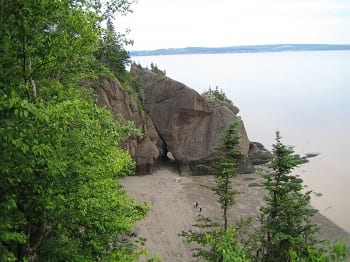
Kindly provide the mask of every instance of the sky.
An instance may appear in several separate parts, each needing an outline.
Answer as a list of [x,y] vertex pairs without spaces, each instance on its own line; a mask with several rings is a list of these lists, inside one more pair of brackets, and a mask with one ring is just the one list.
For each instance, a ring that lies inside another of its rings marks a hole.
[[271,44],[303,43],[350,44],[350,0],[138,0],[132,5],[133,12],[125,16],[116,18],[115,25],[118,31],[130,30],[128,38],[134,40],[134,45],[126,48],[130,50],[150,50],[164,48],[177,48],[198,46],[205,47],[218,47],[244,45]]

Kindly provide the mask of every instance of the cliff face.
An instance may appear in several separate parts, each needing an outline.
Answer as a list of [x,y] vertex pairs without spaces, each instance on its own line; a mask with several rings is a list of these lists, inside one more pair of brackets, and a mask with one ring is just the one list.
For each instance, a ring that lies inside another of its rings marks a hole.
[[143,110],[139,110],[134,98],[123,89],[117,79],[108,80],[104,77],[101,81],[101,87],[97,89],[97,103],[99,106],[103,106],[109,109],[113,114],[121,114],[126,120],[134,122],[136,128],[138,128],[144,134],[143,137],[131,137],[121,145],[129,152],[136,162],[138,172],[151,172],[152,167],[160,155],[161,149],[163,147],[162,142],[159,138],[158,134],[152,121],[145,113]]
[[212,103],[185,85],[169,78],[138,67],[131,67],[131,73],[143,80],[143,87],[140,96],[146,113],[138,108],[134,98],[125,91],[117,79],[110,81],[103,78],[101,86],[97,91],[98,97],[98,104],[106,107],[114,113],[122,114],[126,120],[133,120],[136,127],[142,131],[144,135],[142,138],[132,137],[123,146],[128,150],[135,160],[139,171],[151,172],[153,166],[158,159],[165,159],[171,154],[179,164],[180,172],[196,174],[196,164],[209,162],[218,159],[221,155],[214,149],[221,144],[220,135],[228,124],[235,121],[240,121],[238,134],[240,138],[239,148],[242,153],[243,162],[247,160],[250,143],[243,123],[237,115],[240,109],[226,103]]

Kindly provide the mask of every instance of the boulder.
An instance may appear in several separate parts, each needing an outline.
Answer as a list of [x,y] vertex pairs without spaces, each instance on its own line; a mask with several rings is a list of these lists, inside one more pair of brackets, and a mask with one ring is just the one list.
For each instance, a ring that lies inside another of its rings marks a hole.
[[141,78],[143,82],[143,87],[140,96],[143,101],[145,111],[150,114],[159,136],[164,143],[165,153],[170,152],[179,163],[179,167],[188,168],[194,172],[193,163],[202,163],[208,161],[212,161],[220,158],[220,153],[217,152],[216,148],[221,145],[220,135],[231,122],[239,121],[239,129],[237,134],[240,138],[239,149],[244,160],[250,162],[247,158],[250,144],[243,122],[238,115],[238,108],[223,102],[212,103],[192,89],[177,81],[171,79],[167,77],[136,66],[132,66],[131,71],[135,76]]
[[250,145],[248,156],[248,157],[253,165],[258,165],[265,164],[271,161],[272,155],[261,143],[257,142],[251,142]]

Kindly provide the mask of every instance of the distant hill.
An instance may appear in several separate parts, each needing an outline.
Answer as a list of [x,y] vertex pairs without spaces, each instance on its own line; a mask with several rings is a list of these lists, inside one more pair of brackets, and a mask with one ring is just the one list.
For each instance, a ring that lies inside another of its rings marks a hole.
[[258,45],[242,46],[220,47],[196,47],[176,48],[172,48],[152,50],[130,51],[130,56],[145,56],[168,55],[173,55],[196,54],[210,54],[233,53],[246,53],[269,52],[299,51],[320,51],[343,50],[350,50],[350,45],[341,45],[319,44],[275,44],[273,45]]

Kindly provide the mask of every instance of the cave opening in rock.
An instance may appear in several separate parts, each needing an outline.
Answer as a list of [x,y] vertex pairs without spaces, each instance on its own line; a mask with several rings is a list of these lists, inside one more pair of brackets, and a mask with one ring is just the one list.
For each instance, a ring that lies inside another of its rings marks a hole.
[[172,160],[175,161],[176,160],[173,154],[171,153],[173,152],[168,151],[166,154],[166,156],[168,160]]

